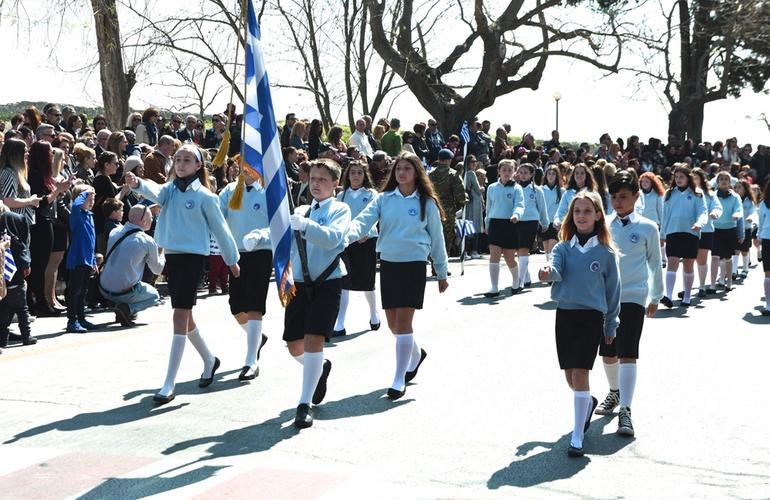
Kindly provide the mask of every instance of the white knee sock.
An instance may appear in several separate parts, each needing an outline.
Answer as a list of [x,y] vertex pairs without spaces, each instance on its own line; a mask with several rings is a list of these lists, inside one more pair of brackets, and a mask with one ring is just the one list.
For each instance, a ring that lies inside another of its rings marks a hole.
[[522,286],[520,282],[519,275],[520,275],[519,270],[519,266],[515,266],[517,267],[510,267],[508,268],[510,273],[512,277],[512,288],[517,289],[515,288],[519,288]]
[[413,342],[412,343],[412,350],[410,359],[408,367],[407,366],[407,371],[414,371],[417,367],[420,361],[421,356],[422,352],[414,337],[412,333]]
[[547,252],[545,253],[546,257],[546,262],[550,263],[551,261],[551,252]]
[[310,404],[312,396],[314,392],[322,373],[324,360],[324,352],[318,352],[312,353],[310,352],[304,352],[304,365],[303,374],[302,391],[299,404]]
[[375,289],[370,291],[365,291],[364,294],[366,299],[369,306],[370,316],[370,324],[380,324],[380,318],[378,312],[376,298],[376,293]]
[[170,395],[174,391],[175,381],[182,359],[187,338],[184,334],[174,334],[173,336],[166,377],[162,388],[160,389],[159,394],[166,396]]
[[335,325],[334,330],[337,331],[345,329],[345,322],[347,309],[349,301],[349,290],[343,289],[341,292],[339,309]]
[[401,392],[405,387],[405,375],[408,369],[412,356],[412,352],[414,344],[413,334],[410,333],[406,334],[400,334],[396,335],[396,369],[393,382],[390,387]]
[[666,271],[666,297],[672,298],[673,294],[673,290],[676,282],[677,274],[675,271]]
[[704,264],[705,265],[698,265],[698,271],[700,287],[701,291],[706,289],[707,282],[706,284],[707,276],[708,266]]
[[494,293],[498,291],[499,278],[500,268],[500,263],[490,262],[489,265],[489,269],[490,281],[491,285],[490,292]]
[[582,448],[583,444],[584,431],[584,427],[587,417],[588,412],[591,407],[592,399],[591,401],[590,391],[574,391],[574,426],[571,441],[571,445],[577,448]]
[[769,310],[770,310],[770,278],[765,277],[764,281],[765,303],[766,304],[765,308]]
[[520,275],[519,281],[518,288],[522,288],[527,281],[529,256],[527,255],[523,255],[518,257],[519,277]]
[[199,354],[204,363],[204,368],[202,376],[209,377],[213,368],[215,362],[215,358],[208,348],[197,327],[186,334],[191,343]]
[[747,254],[742,254],[742,271],[746,273],[750,272],[749,271],[750,254],[750,250]]
[[293,357],[299,364],[304,365],[304,353]]
[[244,366],[249,366],[253,368],[257,365],[257,353],[262,340],[262,320],[248,320],[247,325],[247,352]]
[[727,269],[727,259],[720,259],[719,271],[719,275],[718,279],[720,283],[724,284],[725,282],[725,277]]
[[694,273],[690,273],[684,272],[683,274],[684,290],[684,294],[683,301],[689,302],[691,298],[691,294],[692,286],[694,282]]
[[636,363],[625,363],[620,365],[619,373],[620,391],[620,406],[630,408],[632,403],[637,377],[637,367]]
[[606,374],[610,390],[616,391],[619,389],[618,374],[618,370],[619,364],[616,360],[615,363],[610,364],[605,362],[603,362],[604,369]]
[[738,255],[733,255],[732,258],[732,269],[733,273],[737,272],[739,263]]

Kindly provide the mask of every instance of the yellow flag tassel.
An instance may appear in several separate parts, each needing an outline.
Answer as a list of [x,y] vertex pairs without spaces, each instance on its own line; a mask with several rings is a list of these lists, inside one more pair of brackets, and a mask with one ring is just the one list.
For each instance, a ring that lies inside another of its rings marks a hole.
[[228,209],[236,211],[240,211],[242,206],[243,198],[245,187],[245,177],[243,171],[238,175],[237,185],[229,201],[228,205]]
[[226,129],[223,135],[221,144],[215,157],[212,162],[213,168],[219,168],[223,167],[226,163],[227,158],[229,149],[230,141],[230,131]]

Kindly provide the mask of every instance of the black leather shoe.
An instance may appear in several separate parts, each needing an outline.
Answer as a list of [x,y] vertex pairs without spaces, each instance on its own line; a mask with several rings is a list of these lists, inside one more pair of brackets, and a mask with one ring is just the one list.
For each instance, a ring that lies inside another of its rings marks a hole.
[[337,330],[333,331],[332,338],[345,336],[346,334],[346,330],[344,329],[340,330]]
[[421,356],[419,361],[416,367],[413,371],[407,371],[405,375],[405,382],[409,382],[415,378],[417,374],[419,368],[427,356],[426,350],[421,349]]
[[380,329],[381,323],[371,323],[370,321],[370,330],[372,331],[376,331]]
[[671,299],[665,296],[659,302],[668,308],[672,308],[673,307],[673,303]]
[[[324,362],[321,376],[318,382],[313,395],[312,400],[313,405],[317,405],[321,403],[325,397],[327,389],[327,382],[330,372],[332,365],[331,361],[327,359]],[[311,418],[311,424],[312,422],[312,416]]]
[[313,423],[313,413],[310,405],[306,404],[300,404],[297,408],[294,422],[294,426],[299,429],[303,429],[311,427]]
[[521,293],[523,289],[522,287],[516,288],[511,287],[510,290],[511,296]]
[[258,359],[259,361],[262,348],[266,343],[268,339],[268,338],[266,335],[262,334],[262,338],[261,343],[258,349],[257,356],[257,361]]
[[34,337],[28,337],[22,339],[22,344],[26,346],[29,345],[33,345],[37,343],[37,339]]
[[60,313],[51,307],[46,305],[36,307],[36,317],[56,317],[60,316]]
[[256,378],[259,374],[259,370],[258,366],[253,368],[249,366],[244,366],[241,371],[238,377],[238,380],[243,381],[252,380]]
[[761,315],[764,316],[770,316],[770,310],[762,308]]
[[531,287],[531,281],[529,281],[524,283],[524,287],[528,288]]
[[677,293],[677,297],[680,299],[684,298],[684,291]]
[[713,295],[717,293],[717,290],[712,288],[708,288],[706,291],[706,294],[709,295]]
[[691,302],[687,302],[683,300],[682,300],[680,304],[681,307],[687,308],[691,306]]
[[175,399],[175,394],[176,393],[172,392],[170,394],[165,396],[160,394],[160,393],[154,395],[152,400],[156,403],[161,404],[165,404],[170,402]]
[[699,298],[705,298],[707,293],[705,289],[699,289],[697,296]]
[[220,365],[220,360],[215,357],[215,362],[209,377],[201,377],[199,383],[199,388],[204,388],[209,386],[213,382],[214,376],[216,372]]
[[581,448],[577,448],[571,445],[570,445],[567,452],[568,456],[574,458],[584,457],[584,452],[582,446]]
[[391,388],[390,387],[387,391],[387,397],[392,400],[396,400],[404,396],[405,394],[405,389],[401,391]]
[[584,433],[587,432],[590,426],[591,422],[591,417],[596,409],[598,405],[598,401],[595,397],[591,396],[592,402],[592,407],[588,417],[586,420],[584,427]]
[[500,296],[500,292],[499,291],[497,292],[490,292],[484,293],[484,297],[487,298],[492,298]]

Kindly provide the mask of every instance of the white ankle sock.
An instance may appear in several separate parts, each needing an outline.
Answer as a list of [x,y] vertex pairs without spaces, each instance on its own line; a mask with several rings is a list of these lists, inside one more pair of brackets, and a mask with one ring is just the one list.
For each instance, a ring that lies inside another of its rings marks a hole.
[[253,368],[257,365],[257,352],[262,340],[262,320],[248,320],[247,325],[247,352],[244,366],[249,366]]
[[334,330],[337,331],[345,329],[345,322],[347,309],[349,301],[349,290],[343,289],[341,292],[339,309],[335,325]]
[[494,293],[498,291],[499,278],[500,268],[500,263],[490,262],[489,265],[489,269],[490,281],[491,285],[490,292]]
[[616,391],[619,389],[618,374],[618,370],[619,364],[616,360],[615,363],[610,364],[603,362],[604,371],[607,377],[608,382],[610,390]]
[[520,275],[518,286],[514,286],[514,288],[522,288],[527,280],[528,273],[528,269],[529,255],[523,255],[518,257],[519,277]]
[[322,373],[324,360],[324,352],[304,352],[304,365],[303,374],[302,391],[299,404],[310,404],[312,396],[314,392]]
[[209,377],[213,368],[215,361],[215,357],[209,350],[197,327],[186,334],[191,343],[199,354],[204,363],[204,369],[202,375],[204,377]]
[[708,266],[704,264],[705,265],[698,265],[698,273],[699,277],[700,289],[705,289],[707,284],[706,282],[707,278],[707,276]]
[[304,365],[304,353],[293,357],[299,364]]
[[410,359],[408,367],[407,366],[407,371],[414,371],[417,367],[419,363],[422,354],[421,349],[414,338],[413,333],[412,336],[413,340],[412,345],[412,350]]
[[170,395],[174,391],[175,381],[182,359],[187,338],[184,334],[174,334],[173,336],[166,377],[162,388],[160,389],[159,394],[166,396]]
[[405,389],[405,375],[408,369],[412,356],[412,351],[414,343],[413,334],[410,333],[406,334],[400,334],[396,335],[396,368],[394,377],[391,388],[401,391]]
[[765,277],[764,281],[765,303],[766,304],[765,308],[769,310],[770,310],[770,278]]
[[685,272],[683,273],[684,295],[683,299],[686,303],[690,301],[691,297],[692,286],[694,282],[694,273],[689,273]]
[[380,324],[380,318],[378,312],[376,298],[376,293],[375,289],[370,291],[365,291],[364,294],[366,299],[369,306],[370,314],[370,324]]
[[584,427],[587,415],[592,403],[590,391],[574,391],[574,426],[571,441],[571,445],[577,448],[583,448]]
[[620,365],[619,371],[620,393],[620,406],[630,408],[632,403],[637,377],[637,367],[636,363],[625,363]]
[[673,271],[666,271],[666,296],[670,299],[672,298],[674,286],[675,286],[677,275],[677,273]]
[[516,289],[522,286],[520,282],[519,275],[520,275],[519,270],[519,266],[515,266],[517,267],[510,267],[508,268],[510,273],[512,277],[512,288]]

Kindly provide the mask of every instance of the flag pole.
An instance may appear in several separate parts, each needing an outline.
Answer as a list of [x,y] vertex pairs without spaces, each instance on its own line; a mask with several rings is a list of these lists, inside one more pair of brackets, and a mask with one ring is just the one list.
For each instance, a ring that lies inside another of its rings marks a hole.
[[[460,254],[461,276],[464,276],[465,268],[464,264],[465,260],[465,253],[466,230],[465,226],[466,216],[466,211],[467,203],[463,205],[461,213],[461,231]],[[463,166],[461,174],[461,182],[463,186],[463,191],[464,195],[466,191],[465,172],[467,172],[467,167],[466,165],[467,159],[468,141],[464,141],[463,162]]]

